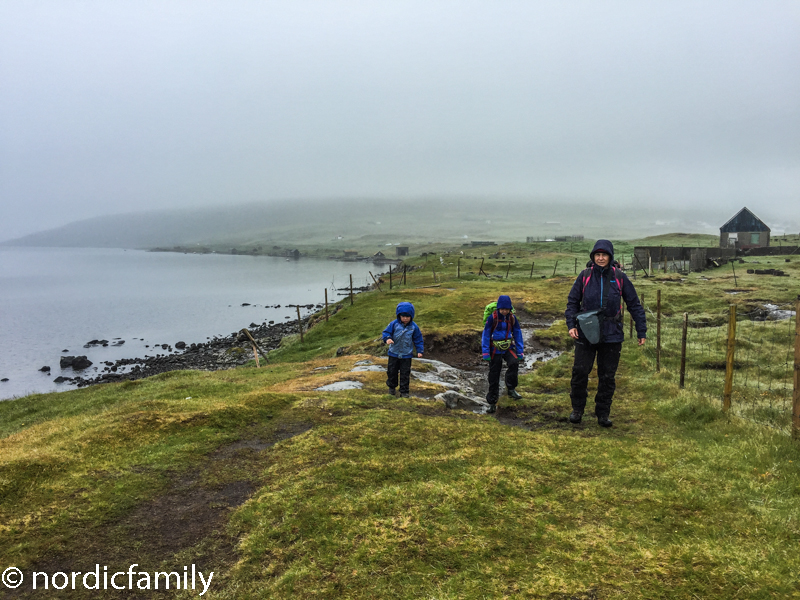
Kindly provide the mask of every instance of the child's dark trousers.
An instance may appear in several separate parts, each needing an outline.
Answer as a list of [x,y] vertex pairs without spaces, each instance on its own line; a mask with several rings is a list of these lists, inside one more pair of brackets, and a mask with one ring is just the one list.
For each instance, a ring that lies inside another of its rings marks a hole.
[[398,384],[398,374],[399,376],[399,392],[407,394],[409,393],[410,376],[412,360],[411,358],[401,358],[389,355],[388,360],[387,379],[386,383],[389,388],[397,388]]
[[491,404],[496,404],[499,396],[499,383],[504,359],[507,366],[505,381],[507,388],[512,389],[516,389],[518,382],[518,376],[519,360],[509,352],[503,354],[496,352],[490,361],[488,378],[489,390],[486,399]]

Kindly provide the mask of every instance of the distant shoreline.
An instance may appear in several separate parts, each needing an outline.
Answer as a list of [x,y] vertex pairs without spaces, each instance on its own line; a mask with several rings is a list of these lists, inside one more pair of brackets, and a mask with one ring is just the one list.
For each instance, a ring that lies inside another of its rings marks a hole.
[[171,248],[159,247],[147,249],[148,252],[157,252],[191,254],[216,254],[242,256],[266,256],[276,258],[284,258],[288,260],[298,260],[303,258],[335,260],[342,262],[371,262],[377,265],[398,265],[403,263],[403,258],[390,258],[383,256],[376,257],[375,255],[365,256],[358,254],[351,256],[337,255],[339,256],[325,255],[325,249],[320,247],[320,254],[301,252],[297,249],[291,249],[274,246],[270,249],[265,249],[261,246],[245,249],[231,248],[227,250],[203,246],[194,247],[184,246],[175,246]]

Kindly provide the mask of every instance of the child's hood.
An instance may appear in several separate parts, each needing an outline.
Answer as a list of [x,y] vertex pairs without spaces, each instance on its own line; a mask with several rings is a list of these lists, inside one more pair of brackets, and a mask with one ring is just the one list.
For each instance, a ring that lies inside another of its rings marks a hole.
[[412,316],[412,321],[415,315],[415,310],[413,304],[409,302],[400,302],[397,306],[396,310],[396,314],[399,318],[400,313],[406,313]]

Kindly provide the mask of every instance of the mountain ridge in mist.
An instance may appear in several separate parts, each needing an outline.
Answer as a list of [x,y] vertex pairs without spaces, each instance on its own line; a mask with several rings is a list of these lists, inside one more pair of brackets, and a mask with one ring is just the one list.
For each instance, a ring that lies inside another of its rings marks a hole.
[[660,214],[647,205],[607,207],[601,203],[564,201],[557,199],[531,201],[514,198],[417,199],[387,200],[351,199],[269,201],[226,206],[152,211],[94,217],[0,243],[9,246],[150,248],[196,245],[241,246],[269,243],[311,245],[338,239],[384,239],[388,242],[480,240],[523,241],[529,236],[544,239],[558,236],[583,235],[587,238],[633,239],[670,232],[717,234],[720,226],[741,209],[672,209],[667,216]]

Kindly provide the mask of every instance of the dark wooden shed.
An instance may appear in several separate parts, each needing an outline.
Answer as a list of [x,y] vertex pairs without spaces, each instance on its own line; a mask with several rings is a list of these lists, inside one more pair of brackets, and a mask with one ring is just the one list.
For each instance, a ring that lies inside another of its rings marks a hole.
[[745,206],[732,218],[720,228],[720,248],[726,248],[747,249],[752,248],[769,247],[771,229]]

